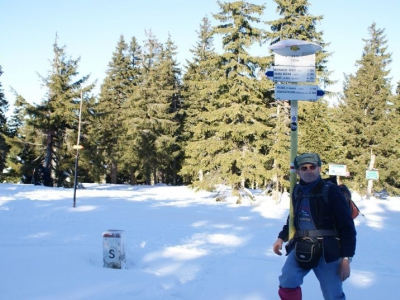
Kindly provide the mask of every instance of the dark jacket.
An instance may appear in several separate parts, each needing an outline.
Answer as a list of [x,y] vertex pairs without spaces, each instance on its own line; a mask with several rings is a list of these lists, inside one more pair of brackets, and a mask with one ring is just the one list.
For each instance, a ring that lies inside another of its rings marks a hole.
[[[310,205],[310,211],[317,230],[336,230],[338,236],[326,236],[322,237],[323,250],[323,254],[327,263],[334,261],[342,257],[351,257],[355,255],[356,241],[356,232],[354,222],[349,211],[349,206],[344,196],[337,185],[333,185],[329,188],[328,203],[325,203],[321,196],[317,196],[322,190],[323,181],[319,179],[320,181],[312,190],[309,197]],[[301,196],[292,195],[292,203],[294,211],[294,224],[297,232],[299,230],[298,219],[299,201],[301,201]],[[288,242],[289,216],[287,222],[278,236],[278,237]],[[293,249],[295,243],[292,241],[286,246],[287,254]],[[304,182],[300,181],[300,184],[305,184]]]

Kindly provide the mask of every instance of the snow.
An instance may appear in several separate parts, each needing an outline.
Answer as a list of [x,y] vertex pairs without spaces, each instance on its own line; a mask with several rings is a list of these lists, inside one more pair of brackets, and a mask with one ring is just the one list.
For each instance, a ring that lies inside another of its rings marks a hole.
[[[288,214],[288,198],[285,194],[279,202],[252,189],[256,200],[238,205],[228,197],[226,202],[215,202],[216,193],[206,192],[195,192],[184,186],[175,187],[166,185],[146,186],[83,184],[85,188],[76,190],[76,208],[73,207],[73,189],[54,188],[4,183],[0,185],[0,299],[24,299],[74,299],[157,299],[174,300],[185,299],[248,300],[277,299],[278,278],[285,259],[272,253],[272,246]],[[352,196],[364,215],[355,220],[358,235],[356,254],[352,263],[351,277],[343,284],[347,299],[398,299],[400,290],[399,232],[400,228],[400,198],[390,197],[386,200],[364,199],[357,195]],[[103,233],[111,229],[124,231],[123,241],[126,257],[126,269],[115,269],[103,267]],[[311,272],[305,279],[303,286],[303,300],[321,300],[322,296],[315,275]]]

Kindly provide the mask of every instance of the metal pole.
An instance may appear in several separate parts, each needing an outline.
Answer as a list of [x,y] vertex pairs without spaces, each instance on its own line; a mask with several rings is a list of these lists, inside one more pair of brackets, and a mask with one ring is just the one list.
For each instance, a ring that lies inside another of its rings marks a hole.
[[81,128],[81,113],[82,111],[83,95],[81,90],[81,97],[79,113],[78,126],[78,131],[76,149],[75,168],[74,181],[74,185],[73,204],[74,209],[76,206],[76,197],[77,181],[78,167],[79,149],[80,136]]
[[[294,160],[297,155],[298,141],[298,102],[299,101],[295,100],[290,101],[291,109],[290,107],[291,121],[291,136],[290,159],[290,197],[292,197],[293,190],[295,185],[296,185],[297,179],[296,171],[294,165]],[[293,238],[295,233],[294,220],[294,209],[291,200],[290,202],[290,206],[289,229],[289,240]]]
[[78,163],[79,149],[76,149],[77,153],[76,151],[75,166],[74,183],[74,187],[73,202],[73,206],[75,209],[76,205],[76,197],[77,181],[77,177]]

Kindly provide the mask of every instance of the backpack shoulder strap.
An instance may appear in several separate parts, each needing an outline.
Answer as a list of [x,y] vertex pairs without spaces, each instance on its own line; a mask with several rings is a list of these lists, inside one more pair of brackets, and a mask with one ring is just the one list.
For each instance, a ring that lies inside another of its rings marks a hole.
[[[324,203],[328,203],[328,195],[330,186],[334,183],[323,181],[318,183],[314,188],[311,194],[303,195],[299,196],[306,197],[316,197],[323,198]],[[296,231],[296,237],[316,237],[333,236],[337,236],[336,230],[332,230],[316,229],[317,230]],[[317,216],[320,216],[315,222],[317,228],[321,228],[323,224],[323,211],[324,209],[322,203],[319,201],[314,202],[315,208],[318,211]],[[296,185],[293,190],[293,196],[292,198],[293,204],[300,192],[300,189],[298,185]],[[296,204],[299,206],[300,202],[299,200]]]
[[329,198],[329,190],[331,186],[334,183],[332,183],[328,181],[324,181],[323,184],[321,192],[323,200],[326,203],[324,204],[328,204]]
[[317,218],[314,222],[318,229],[322,227],[324,223],[325,209],[325,205],[328,205],[329,201],[328,202],[329,198],[328,196],[330,187],[333,183],[322,180],[321,181],[315,188],[314,191],[314,196],[320,199],[322,198],[322,200],[314,202],[315,209],[317,213]]

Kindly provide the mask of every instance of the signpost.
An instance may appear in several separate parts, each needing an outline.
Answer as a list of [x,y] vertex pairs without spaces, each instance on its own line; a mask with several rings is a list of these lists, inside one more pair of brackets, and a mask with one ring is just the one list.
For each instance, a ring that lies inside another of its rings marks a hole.
[[[266,76],[275,82],[315,82],[315,53],[322,49],[321,45],[306,41],[290,39],[283,40],[270,46],[269,49],[275,52],[274,70],[267,70]],[[297,179],[296,173],[294,167],[294,160],[297,155],[298,133],[298,100],[316,101],[326,93],[314,85],[275,84],[275,98],[278,100],[289,100],[291,109],[290,111],[291,117],[291,141],[290,164],[290,194],[292,195],[293,189],[296,183]],[[295,231],[292,201],[290,201],[289,236],[289,240],[293,238]]]
[[83,148],[83,146],[79,144],[80,142],[81,123],[82,105],[83,101],[83,97],[82,90],[80,95],[80,97],[81,95],[79,112],[78,123],[78,124],[77,144],[73,145],[73,149],[76,149],[75,165],[74,184],[73,202],[73,206],[75,209],[76,205],[76,192],[78,181],[77,183],[78,177],[77,175],[78,171],[78,164],[79,154],[79,150]]

